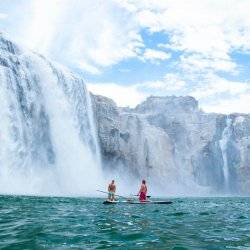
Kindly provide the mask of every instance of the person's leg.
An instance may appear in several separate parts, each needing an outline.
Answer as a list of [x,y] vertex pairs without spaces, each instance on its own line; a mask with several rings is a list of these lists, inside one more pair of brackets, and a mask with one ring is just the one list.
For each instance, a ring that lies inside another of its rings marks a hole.
[[139,196],[139,201],[142,201],[143,200],[143,196],[142,191]]

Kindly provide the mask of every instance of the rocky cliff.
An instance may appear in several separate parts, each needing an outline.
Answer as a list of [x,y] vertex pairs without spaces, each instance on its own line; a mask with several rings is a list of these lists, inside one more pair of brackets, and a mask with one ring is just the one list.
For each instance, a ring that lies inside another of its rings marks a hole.
[[128,172],[137,177],[146,178],[163,186],[169,190],[190,193],[196,193],[200,191],[231,194],[233,193],[250,194],[250,115],[244,114],[235,114],[227,115],[203,112],[199,109],[197,100],[189,96],[183,97],[150,97],[134,109],[120,108],[110,99],[100,96],[92,95],[93,106],[97,127],[104,167],[114,169],[124,173]]

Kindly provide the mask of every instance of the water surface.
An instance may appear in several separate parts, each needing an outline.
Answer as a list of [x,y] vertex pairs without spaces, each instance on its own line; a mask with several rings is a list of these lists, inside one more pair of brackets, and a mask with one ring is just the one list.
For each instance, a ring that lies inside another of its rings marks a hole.
[[0,196],[0,249],[106,249],[110,248],[115,249],[214,249],[250,249],[250,198],[187,198],[171,199],[175,202],[171,205],[103,205],[101,198],[69,198],[47,197],[7,196]]

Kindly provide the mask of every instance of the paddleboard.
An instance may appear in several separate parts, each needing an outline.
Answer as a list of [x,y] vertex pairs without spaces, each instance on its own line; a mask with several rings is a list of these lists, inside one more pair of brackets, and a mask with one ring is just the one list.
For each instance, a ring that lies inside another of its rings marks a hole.
[[171,204],[174,202],[170,201],[148,201],[144,202],[136,201],[109,201],[107,200],[102,203],[104,204]]
[[134,204],[171,204],[174,202],[170,201],[148,201],[144,202],[136,201],[132,201],[127,203]]

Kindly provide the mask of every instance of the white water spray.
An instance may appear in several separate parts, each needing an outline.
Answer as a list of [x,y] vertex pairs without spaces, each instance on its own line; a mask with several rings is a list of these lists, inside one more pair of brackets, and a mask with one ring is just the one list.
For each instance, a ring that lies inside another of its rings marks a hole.
[[0,70],[0,101],[1,105],[0,138],[1,142],[0,153],[0,193],[12,193],[46,195],[90,195],[94,193],[96,188],[96,183],[102,184],[102,172],[100,164],[100,155],[92,114],[90,99],[84,83],[81,79],[76,77],[66,70],[58,66],[53,65],[42,57],[29,53],[16,53],[11,48],[11,44],[7,40],[1,39]]

